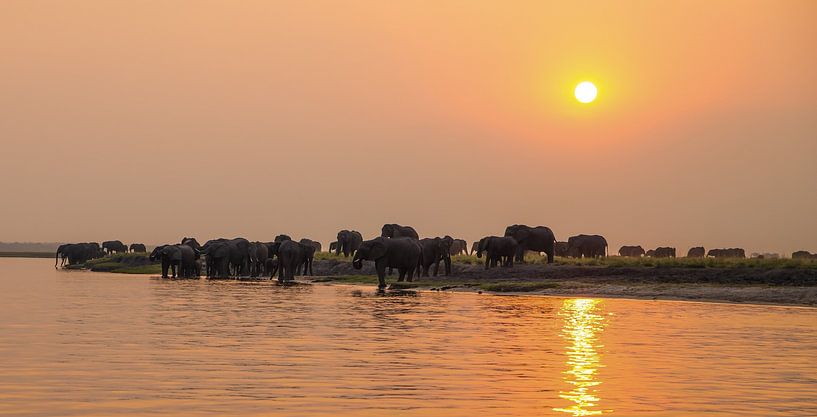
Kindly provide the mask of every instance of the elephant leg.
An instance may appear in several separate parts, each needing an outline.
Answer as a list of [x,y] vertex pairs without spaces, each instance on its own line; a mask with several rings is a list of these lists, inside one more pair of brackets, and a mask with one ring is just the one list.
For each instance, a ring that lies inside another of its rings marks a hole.
[[490,259],[490,255],[489,257],[486,253],[485,266],[485,270],[487,270],[489,269]]
[[444,258],[445,268],[445,276],[450,276],[451,272],[451,258],[452,257],[448,256]]
[[510,256],[509,255],[508,260],[506,267],[512,268],[514,264],[514,260],[512,256]]
[[410,267],[406,269],[407,281],[412,282],[413,282],[414,271],[414,267]]
[[381,261],[375,261],[376,272],[377,270],[379,284],[378,285],[378,290],[382,291],[386,288],[385,277],[386,273],[386,269],[385,264]]
[[439,270],[439,266],[440,260],[438,257],[437,259],[434,263],[434,271],[433,275],[436,277],[438,276]]
[[162,261],[162,266],[161,264],[162,272],[162,278],[168,278],[168,274],[169,264],[167,261],[163,260]]
[[403,282],[405,278],[406,270],[402,268],[398,268],[398,282]]

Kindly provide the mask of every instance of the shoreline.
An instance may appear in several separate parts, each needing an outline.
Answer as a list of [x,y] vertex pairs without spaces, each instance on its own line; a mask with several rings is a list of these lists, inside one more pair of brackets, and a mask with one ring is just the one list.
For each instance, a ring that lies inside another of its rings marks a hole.
[[[650,284],[616,285],[607,284],[595,285],[586,282],[568,281],[548,282],[553,287],[528,291],[496,291],[485,289],[479,283],[457,283],[440,279],[438,285],[429,285],[428,281],[406,282],[389,282],[388,291],[451,292],[498,295],[503,296],[539,296],[573,298],[615,298],[622,299],[720,303],[742,305],[758,305],[817,308],[817,287],[799,287],[737,286],[712,285],[700,286],[685,285],[656,287]],[[351,285],[376,288],[376,278],[371,282],[366,282],[356,277],[332,276],[316,276],[302,281],[311,284],[336,285]]]
[[[599,297],[650,300],[670,300],[817,307],[817,270],[811,262],[799,267],[756,267],[738,266],[716,267],[661,266],[577,265],[564,262],[548,265],[538,263],[518,264],[511,268],[500,267],[487,270],[479,263],[453,262],[450,276],[415,278],[415,282],[397,282],[396,274],[386,278],[389,289],[396,290],[481,292],[502,295],[534,295],[572,297]],[[373,264],[368,261],[361,270],[354,269],[349,259],[329,257],[315,260],[313,266],[314,276],[300,277],[301,282],[351,284],[376,286],[377,279]],[[117,259],[104,258],[89,264],[92,272],[158,275],[158,265],[145,263],[144,256],[132,254]]]

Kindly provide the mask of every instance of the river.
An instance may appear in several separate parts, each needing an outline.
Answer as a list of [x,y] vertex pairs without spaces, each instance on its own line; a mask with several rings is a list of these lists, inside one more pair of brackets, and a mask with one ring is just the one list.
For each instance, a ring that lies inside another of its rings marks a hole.
[[508,296],[433,292],[376,294],[374,287],[321,285],[278,286],[273,282],[165,280],[156,277],[53,270],[53,260],[0,258],[0,415],[29,416],[197,415],[456,416],[764,416],[817,415],[817,309],[808,308],[642,300]]

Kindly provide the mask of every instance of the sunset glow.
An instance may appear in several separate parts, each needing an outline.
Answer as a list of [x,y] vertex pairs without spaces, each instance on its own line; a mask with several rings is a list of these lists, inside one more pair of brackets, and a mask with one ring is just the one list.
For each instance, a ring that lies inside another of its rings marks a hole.
[[588,81],[585,81],[578,84],[574,90],[574,94],[577,100],[582,103],[589,103],[593,102],[596,98],[598,92],[596,87],[593,83]]

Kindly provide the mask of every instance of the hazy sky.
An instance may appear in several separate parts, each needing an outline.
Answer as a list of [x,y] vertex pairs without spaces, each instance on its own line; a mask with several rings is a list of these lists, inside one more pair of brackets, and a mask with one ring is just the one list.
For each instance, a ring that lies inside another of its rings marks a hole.
[[[329,241],[340,228],[354,228],[371,238],[385,221],[414,225],[422,236],[449,234],[473,240],[515,223],[549,225],[561,241],[576,233],[603,233],[615,251],[621,244],[672,245],[684,252],[689,245],[740,246],[752,251],[817,250],[817,1],[542,2],[416,1],[3,1],[0,5],[0,177],[0,240],[170,242],[191,234],[202,240],[220,236],[270,240],[278,233]],[[599,85],[599,100],[584,106],[571,97],[574,85],[588,79]]]

